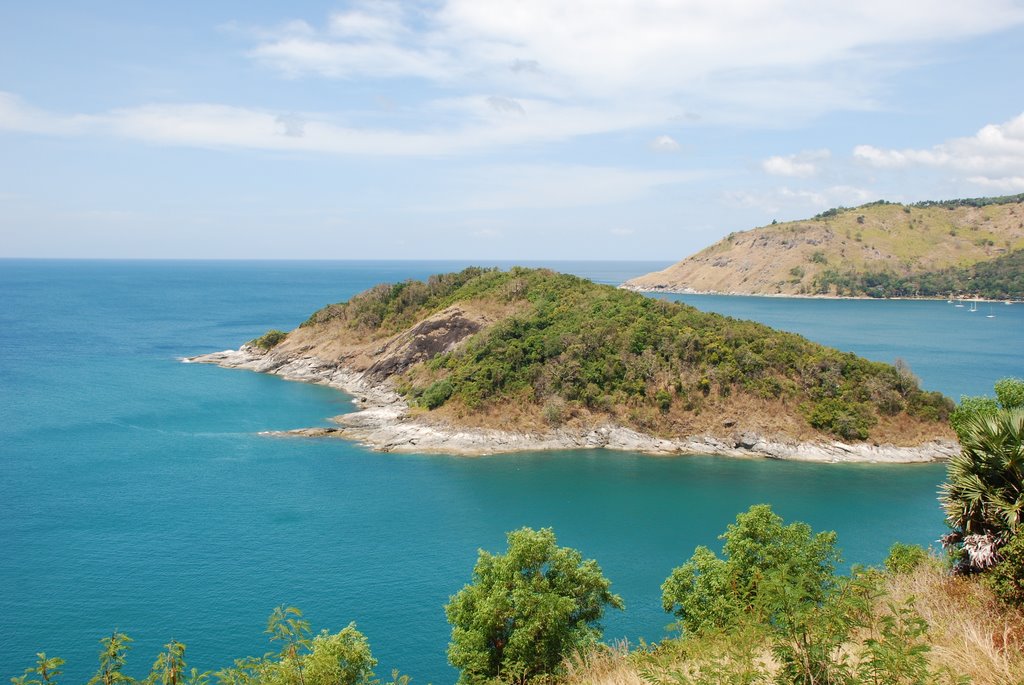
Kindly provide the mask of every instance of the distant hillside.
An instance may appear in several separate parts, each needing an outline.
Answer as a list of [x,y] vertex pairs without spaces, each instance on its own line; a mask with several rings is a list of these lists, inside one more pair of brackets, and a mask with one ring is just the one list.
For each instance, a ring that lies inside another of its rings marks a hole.
[[296,360],[315,359],[317,364],[356,373],[369,384],[393,387],[410,404],[414,417],[453,426],[538,431],[582,431],[613,424],[658,437],[752,433],[809,440],[833,435],[849,440],[872,440],[907,445],[949,436],[944,421],[952,404],[940,394],[922,391],[908,370],[860,358],[757,323],[732,319],[545,270],[515,268],[506,272],[473,268],[461,272],[373,288],[345,302],[324,307],[291,333],[272,332],[247,346],[264,350],[262,368],[272,371]]
[[999,299],[1024,299],[1024,194],[1014,196],[919,203],[909,206],[881,201],[854,208],[835,208],[807,220],[778,223],[732,235],[664,270],[635,278],[623,285],[629,289],[649,291],[888,297],[976,296]]

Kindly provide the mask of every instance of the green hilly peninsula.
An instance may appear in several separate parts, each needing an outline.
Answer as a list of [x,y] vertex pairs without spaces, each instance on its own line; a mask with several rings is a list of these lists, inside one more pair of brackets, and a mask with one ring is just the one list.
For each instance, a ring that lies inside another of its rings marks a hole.
[[920,203],[905,205],[880,201],[853,208],[838,207],[806,220],[786,222],[735,233],[664,270],[630,280],[624,287],[641,291],[706,292],[744,294],[870,297],[977,297],[991,299],[1024,299],[1024,194],[1011,196]]
[[[945,421],[953,403],[939,393],[923,391],[907,367],[872,362],[754,322],[738,320],[543,269],[513,268],[507,271],[469,268],[460,272],[377,286],[344,302],[326,306],[290,333],[273,331],[243,347],[241,351],[194,359],[325,383],[345,374],[338,387],[387,388],[407,407],[404,421],[469,430],[490,429],[528,433],[580,433],[601,426],[619,426],[650,436],[672,439],[695,435],[734,436],[745,433],[804,441],[860,441],[909,446],[952,437]],[[245,356],[244,363],[224,363],[229,354]]]

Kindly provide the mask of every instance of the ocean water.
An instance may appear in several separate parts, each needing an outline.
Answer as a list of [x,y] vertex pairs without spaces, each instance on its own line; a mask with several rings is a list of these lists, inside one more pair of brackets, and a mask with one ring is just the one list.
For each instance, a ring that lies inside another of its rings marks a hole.
[[[469,579],[478,548],[502,551],[505,532],[523,526],[552,526],[562,543],[598,560],[628,606],[605,620],[607,639],[660,639],[670,618],[660,610],[660,583],[700,543],[718,547],[716,537],[740,510],[769,501],[782,516],[837,531],[847,562],[878,563],[893,540],[930,544],[943,532],[935,497],[943,466],[822,465],[700,457],[669,458],[600,451],[517,454],[478,458],[380,454],[343,441],[260,437],[258,431],[326,424],[327,417],[353,409],[349,397],[329,389],[251,373],[178,362],[182,356],[234,347],[270,328],[290,329],[323,304],[342,300],[373,284],[465,267],[455,262],[148,262],[0,261],[0,678],[18,675],[40,650],[67,659],[65,683],[84,683],[94,669],[99,638],[116,628],[136,638],[128,671],[141,677],[163,644],[172,638],[187,643],[190,665],[209,670],[270,649],[261,630],[274,605],[301,606],[315,627],[337,630],[354,620],[370,640],[382,675],[397,667],[420,683],[451,683],[457,676],[444,659],[449,633],[442,606]],[[889,361],[900,356],[932,387],[952,395],[987,392],[997,377],[1023,374],[1024,306],[996,306],[994,320],[939,302],[866,302],[684,297],[700,308],[762,320],[835,346]],[[578,262],[545,264],[613,284],[665,264]]]

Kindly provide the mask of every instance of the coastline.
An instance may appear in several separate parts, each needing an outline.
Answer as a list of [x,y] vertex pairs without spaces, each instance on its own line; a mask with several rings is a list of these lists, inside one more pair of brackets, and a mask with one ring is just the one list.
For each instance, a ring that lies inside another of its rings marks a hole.
[[413,415],[408,404],[387,382],[377,382],[343,365],[308,356],[301,357],[278,356],[244,344],[240,349],[199,355],[182,359],[183,363],[203,363],[276,375],[288,380],[328,385],[353,396],[357,411],[332,418],[338,426],[262,432],[260,435],[339,438],[355,441],[377,451],[431,453],[468,456],[527,451],[586,449],[599,448],[640,452],[656,455],[702,455],[776,459],[825,463],[926,463],[946,460],[960,449],[954,442],[936,441],[910,447],[829,441],[801,442],[781,440],[747,432],[726,438],[707,435],[694,435],[671,439],[660,438],[609,423],[586,431],[557,429],[542,433],[524,433],[492,429],[466,428],[431,422]]
[[[732,291],[727,292],[723,291],[699,290],[688,287],[679,288],[671,287],[644,287],[629,285],[628,282],[616,286],[621,289],[644,294],[660,294],[699,295],[777,298],[803,299],[842,300],[891,301],[949,301],[949,297],[891,297],[845,296],[826,294],[764,293],[755,293]],[[1020,304],[1023,300],[1016,300],[990,299],[970,297],[956,297],[956,301],[998,304]]]

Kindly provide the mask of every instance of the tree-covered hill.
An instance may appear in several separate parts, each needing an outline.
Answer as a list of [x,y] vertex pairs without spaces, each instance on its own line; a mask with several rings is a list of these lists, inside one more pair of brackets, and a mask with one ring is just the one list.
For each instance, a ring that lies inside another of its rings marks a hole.
[[516,268],[506,271],[472,268],[460,272],[373,288],[345,302],[322,308],[288,336],[271,335],[270,353],[284,357],[300,353],[348,363],[392,383],[424,417],[466,425],[534,430],[594,426],[612,422],[649,434],[666,437],[746,431],[805,440],[827,434],[845,439],[914,444],[949,434],[943,423],[952,406],[940,393],[922,391],[908,368],[873,362],[752,322],[733,319],[547,270]]

